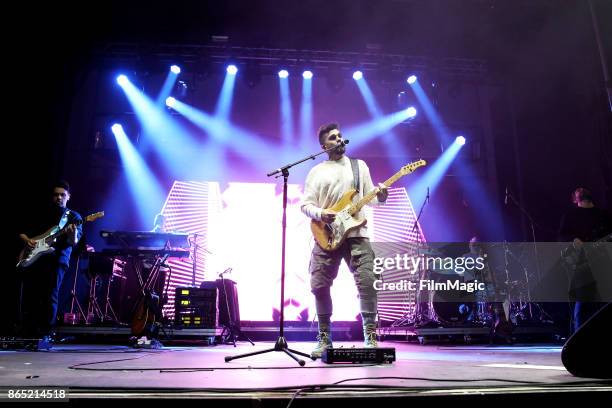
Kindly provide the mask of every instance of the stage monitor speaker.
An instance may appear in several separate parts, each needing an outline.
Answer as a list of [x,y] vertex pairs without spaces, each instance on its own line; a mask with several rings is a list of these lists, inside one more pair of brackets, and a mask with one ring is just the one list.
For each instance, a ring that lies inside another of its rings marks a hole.
[[[240,318],[238,298],[237,290],[237,286],[235,282],[229,279],[218,279],[215,281],[202,281],[200,288],[217,288],[219,295],[219,324],[222,325],[229,326],[230,318],[235,328],[240,328]],[[224,289],[222,282],[226,283]],[[228,304],[229,306],[229,314],[228,311]]]
[[563,347],[561,356],[563,364],[570,373],[577,377],[604,378],[608,379],[612,378],[612,343],[610,340],[609,329],[612,324],[612,303],[608,303],[580,327],[567,341]]

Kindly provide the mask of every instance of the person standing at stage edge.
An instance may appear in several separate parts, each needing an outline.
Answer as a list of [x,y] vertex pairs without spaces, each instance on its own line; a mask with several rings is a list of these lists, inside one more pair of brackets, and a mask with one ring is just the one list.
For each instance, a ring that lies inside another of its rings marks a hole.
[[574,332],[606,304],[601,301],[598,287],[589,265],[589,260],[585,251],[585,242],[592,242],[609,238],[609,234],[612,234],[612,218],[609,211],[596,207],[593,201],[591,192],[585,188],[579,187],[572,194],[572,201],[576,206],[565,213],[561,221],[559,231],[559,240],[572,243],[564,252],[564,257],[566,264],[573,273],[569,290],[570,300],[574,300],[573,327]]
[[56,322],[60,287],[64,276],[69,267],[69,263],[72,250],[82,236],[82,218],[78,213],[67,208],[67,203],[71,197],[69,184],[64,181],[58,181],[52,186],[50,203],[32,217],[32,224],[24,228],[23,232],[19,236],[25,247],[33,248],[37,243],[31,237],[41,234],[53,227],[59,227],[63,232],[52,245],[56,249],[52,252],[41,256],[29,266],[21,270],[23,282],[21,305],[22,336],[41,336],[47,343],[52,340],[52,330]]
[[[369,242],[366,226],[361,227],[348,233],[347,238],[338,249],[330,252],[325,251],[315,242],[310,261],[311,290],[315,297],[316,309],[318,317],[318,344],[311,354],[313,358],[320,358],[324,349],[332,347],[331,318],[333,309],[330,291],[333,281],[337,276],[341,260],[344,259],[353,275],[358,289],[363,327],[365,347],[372,348],[377,347],[376,332],[377,294],[374,286],[375,276],[373,271],[374,253]],[[358,190],[355,201],[374,189],[368,166],[362,160],[350,159],[345,154],[346,149],[338,125],[333,123],[320,126],[318,133],[319,143],[324,150],[337,146],[337,148],[328,152],[329,159],[313,167],[306,178],[303,201],[301,207],[302,212],[312,219],[326,223],[332,223],[335,218],[335,211],[328,209],[338,202],[347,191],[353,188]],[[380,183],[375,202],[384,203],[389,195],[386,187]],[[356,216],[362,219],[366,216],[362,209]]]

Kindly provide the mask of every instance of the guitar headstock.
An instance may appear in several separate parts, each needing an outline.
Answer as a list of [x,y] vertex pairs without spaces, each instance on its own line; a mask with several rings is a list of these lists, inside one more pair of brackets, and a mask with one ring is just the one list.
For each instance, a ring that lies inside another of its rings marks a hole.
[[425,160],[421,159],[420,160],[410,163],[402,167],[400,171],[402,175],[406,175],[411,173],[415,171],[418,168],[426,165],[427,164]]
[[89,222],[91,222],[103,217],[104,217],[105,214],[104,211],[100,211],[92,214],[86,217],[85,217],[84,221]]

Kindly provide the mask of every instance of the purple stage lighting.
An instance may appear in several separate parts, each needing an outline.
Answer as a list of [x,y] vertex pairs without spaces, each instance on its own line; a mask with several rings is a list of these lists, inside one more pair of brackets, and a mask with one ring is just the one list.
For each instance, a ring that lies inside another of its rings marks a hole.
[[115,134],[120,133],[123,129],[121,124],[116,123],[111,126],[112,133],[113,132]]
[[417,81],[417,77],[414,75],[412,75],[407,78],[407,83],[409,84],[413,84]]
[[308,70],[305,70],[302,75],[304,79],[311,79],[313,78],[313,74],[312,71]]
[[353,79],[355,80],[359,80],[363,78],[363,73],[360,71],[355,71],[353,74]]
[[462,146],[463,145],[465,145],[466,141],[465,137],[460,135],[456,137],[455,142]]
[[278,73],[279,78],[288,78],[289,74],[288,71],[283,69],[284,70],[280,70]]
[[406,109],[406,112],[409,118],[412,118],[416,116],[417,114],[417,109],[411,106]]
[[179,66],[175,65],[173,65],[170,67],[170,71],[175,74],[180,74],[181,70]]

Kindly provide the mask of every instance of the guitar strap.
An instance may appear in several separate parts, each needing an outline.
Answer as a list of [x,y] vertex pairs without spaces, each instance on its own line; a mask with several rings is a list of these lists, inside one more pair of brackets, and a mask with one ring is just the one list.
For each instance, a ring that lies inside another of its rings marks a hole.
[[358,194],[360,192],[359,185],[360,187],[359,173],[358,160],[353,158],[350,158],[351,165],[353,174],[354,183],[354,187]]
[[65,209],[65,210],[60,220],[58,225],[60,229],[64,228],[64,227],[68,222],[71,212],[69,209]]

